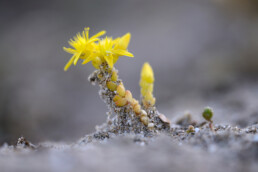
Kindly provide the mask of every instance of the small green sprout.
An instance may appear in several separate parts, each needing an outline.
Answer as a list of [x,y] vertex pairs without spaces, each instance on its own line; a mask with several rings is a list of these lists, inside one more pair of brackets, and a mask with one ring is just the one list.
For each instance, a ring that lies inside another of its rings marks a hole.
[[206,107],[203,112],[202,115],[204,119],[210,122],[211,122],[211,120],[213,116],[213,112],[211,108],[210,107]]
[[202,114],[203,118],[209,122],[209,126],[212,131],[213,131],[213,124],[212,126],[213,122],[212,120],[213,114],[213,112],[211,108],[210,107],[206,107],[203,112]]

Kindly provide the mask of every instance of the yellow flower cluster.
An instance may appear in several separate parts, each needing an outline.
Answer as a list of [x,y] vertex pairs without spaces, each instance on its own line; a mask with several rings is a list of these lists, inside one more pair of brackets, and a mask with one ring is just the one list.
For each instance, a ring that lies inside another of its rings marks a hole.
[[155,98],[153,96],[153,90],[154,76],[152,68],[149,64],[150,63],[144,63],[143,68],[142,66],[141,77],[140,84],[142,97],[143,97],[142,101],[145,107],[153,106],[155,103]]
[[79,59],[85,60],[81,64],[85,64],[91,61],[93,66],[98,69],[101,64],[105,62],[109,65],[110,68],[113,68],[113,65],[116,63],[120,56],[123,56],[134,57],[133,54],[127,51],[127,48],[129,44],[131,35],[128,33],[121,37],[119,37],[113,40],[111,37],[107,37],[103,39],[98,38],[106,33],[104,30],[98,33],[91,37],[89,37],[89,28],[85,28],[83,32],[82,33],[78,33],[74,38],[69,41],[70,46],[74,48],[68,48],[64,47],[64,50],[69,53],[73,55],[72,56],[64,68],[65,72],[72,64],[76,65]]

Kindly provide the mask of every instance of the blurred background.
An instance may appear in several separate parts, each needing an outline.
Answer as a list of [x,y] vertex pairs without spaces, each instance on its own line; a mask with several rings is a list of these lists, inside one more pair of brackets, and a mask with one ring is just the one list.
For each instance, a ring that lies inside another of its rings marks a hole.
[[117,62],[116,67],[127,88],[133,92],[134,97],[138,98],[140,93],[138,83],[142,64],[147,61],[152,65],[155,73],[155,94],[159,111],[165,114],[174,121],[184,114],[186,110],[190,111],[195,119],[200,120],[201,112],[205,106],[211,106],[215,112],[214,123],[227,123],[244,127],[258,122],[258,5],[258,1],[252,0],[166,0],[131,0],[125,1],[75,0],[71,1],[51,0],[38,1],[32,0],[14,1],[0,0],[0,7],[0,130],[0,143],[14,143],[18,137],[23,136],[35,143],[42,141],[64,141],[70,143],[95,130],[95,126],[105,122],[107,108],[98,95],[98,87],[90,84],[87,80],[88,76],[94,69],[91,65],[71,67],[67,72],[62,71],[64,66],[71,56],[63,51],[62,46],[69,46],[67,41],[77,33],[82,31],[84,27],[91,27],[90,34],[96,33],[103,29],[107,31],[107,35],[115,37],[131,32],[132,36],[129,51],[135,55],[134,59],[123,57]]

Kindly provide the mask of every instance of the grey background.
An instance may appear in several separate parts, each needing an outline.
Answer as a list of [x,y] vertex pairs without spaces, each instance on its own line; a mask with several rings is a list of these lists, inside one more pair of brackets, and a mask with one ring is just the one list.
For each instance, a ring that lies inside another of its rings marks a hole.
[[[20,0],[8,1],[1,0],[0,5],[0,126],[0,144],[5,142],[13,143],[22,135],[35,143],[47,140],[73,142],[84,135],[93,131],[95,125],[103,123],[106,118],[106,106],[100,99],[98,95],[98,88],[93,86],[87,81],[87,77],[94,69],[91,65],[71,67],[66,73],[62,69],[71,56],[64,52],[62,46],[68,46],[67,41],[77,33],[82,31],[84,27],[91,27],[90,34],[94,34],[103,29],[107,31],[107,35],[117,37],[131,31],[132,37],[128,50],[134,54],[136,58],[121,57],[116,66],[126,87],[133,92],[134,97],[138,98],[140,93],[138,83],[142,64],[147,61],[152,65],[155,73],[155,89],[154,93],[157,99],[157,105],[158,109],[172,119],[183,114],[185,110],[190,110],[198,120],[202,108],[208,105],[215,108],[217,115],[216,122],[231,122],[244,126],[249,122],[243,124],[238,122],[251,117],[255,118],[248,121],[255,122],[258,118],[257,103],[258,89],[257,85],[258,69],[258,2],[250,0],[173,0],[161,1],[149,0],[107,1],[94,0],[90,1],[77,0],[69,1],[54,0],[36,1]],[[242,109],[248,109],[244,114]]]

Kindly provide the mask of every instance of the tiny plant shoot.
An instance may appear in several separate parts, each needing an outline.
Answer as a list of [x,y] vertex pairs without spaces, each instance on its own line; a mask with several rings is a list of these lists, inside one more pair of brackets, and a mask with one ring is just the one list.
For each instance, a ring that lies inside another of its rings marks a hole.
[[203,112],[202,114],[203,118],[209,122],[209,126],[212,131],[213,131],[213,120],[212,122],[213,113],[212,109],[210,107],[206,107]]

